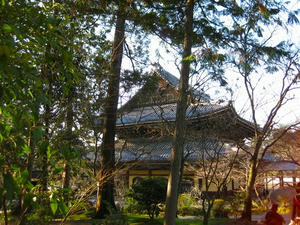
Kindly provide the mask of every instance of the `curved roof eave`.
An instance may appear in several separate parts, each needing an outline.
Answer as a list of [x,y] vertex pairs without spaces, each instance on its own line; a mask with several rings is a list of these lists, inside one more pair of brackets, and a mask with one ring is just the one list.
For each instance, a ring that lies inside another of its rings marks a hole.
[[[128,122],[123,122],[122,124],[122,118],[120,123],[116,125],[117,127],[137,125],[150,124],[157,124],[163,122],[163,121],[168,122],[174,122],[176,121],[176,117],[174,117],[170,119],[161,118],[157,120],[142,121]],[[186,119],[187,121],[196,120],[207,117],[208,116],[215,115],[224,112],[229,111],[227,110],[231,108],[228,105],[221,108],[217,109],[216,109],[208,113],[202,114],[204,115],[199,115],[191,117],[187,117]]]

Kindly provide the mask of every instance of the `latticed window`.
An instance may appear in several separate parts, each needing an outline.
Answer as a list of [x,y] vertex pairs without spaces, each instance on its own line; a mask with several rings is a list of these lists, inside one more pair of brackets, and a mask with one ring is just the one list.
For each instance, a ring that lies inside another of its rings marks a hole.
[[194,183],[194,182],[192,178],[183,178],[180,185],[180,193],[184,193],[189,192],[193,189]]

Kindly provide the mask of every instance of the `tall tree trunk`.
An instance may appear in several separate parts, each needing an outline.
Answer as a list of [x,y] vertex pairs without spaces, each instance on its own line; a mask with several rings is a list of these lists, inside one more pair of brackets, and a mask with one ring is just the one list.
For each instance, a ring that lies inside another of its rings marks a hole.
[[208,225],[209,217],[210,217],[209,213],[205,213],[205,215],[203,217],[203,222],[202,220],[203,224],[204,225]]
[[[73,129],[73,120],[74,116],[73,109],[73,101],[75,89],[73,84],[71,84],[70,88],[69,86],[69,91],[67,99],[67,107],[66,126],[67,131],[66,133],[66,137],[68,148],[68,149],[71,153],[72,149],[73,135],[72,127]],[[64,169],[62,177],[62,188],[69,188],[70,184],[70,177],[71,173],[69,164],[68,160],[70,159],[65,159],[64,165]]]
[[[32,176],[33,165],[35,150],[34,137],[32,129],[34,126],[34,122],[31,127],[29,135],[28,146],[29,146],[31,151],[30,152],[27,159],[26,168],[28,172],[28,181],[31,182]],[[21,192],[19,199],[19,204],[21,204],[17,207],[20,207],[20,212],[19,223],[22,224],[24,219],[25,214],[27,210],[27,209],[25,205],[25,196],[28,191],[28,189],[24,187],[22,187]]]
[[70,182],[70,167],[67,161],[65,161],[63,166],[64,170],[62,176],[62,188],[67,189],[65,188],[69,188]]
[[[203,214],[203,225],[208,225],[209,220],[210,218],[211,210],[213,206],[214,202],[215,201],[211,199],[206,195],[204,199],[202,201],[202,208],[204,209],[203,212],[204,216]],[[205,211],[206,206],[207,208]]]
[[[50,98],[52,98],[53,80],[53,75],[51,72],[50,66],[49,64],[51,48],[49,42],[46,46],[45,55],[45,63],[42,67],[41,75],[46,81],[46,86],[45,84],[46,90],[46,95]],[[42,153],[42,171],[40,183],[41,183],[41,191],[46,192],[48,188],[48,160],[47,149],[46,147]],[[51,109],[51,105],[50,101],[44,105],[45,109],[44,115],[43,120],[44,118],[44,125],[45,129],[44,140],[47,144],[48,147],[49,143],[50,134],[49,129],[50,125]]]
[[166,200],[166,212],[164,220],[164,225],[175,225],[176,214],[177,208],[178,192],[178,188],[180,180],[180,175],[181,166],[183,158],[184,138],[185,130],[185,120],[187,104],[187,96],[188,86],[190,67],[190,61],[186,58],[191,55],[192,42],[193,28],[193,20],[194,0],[187,0],[185,14],[184,40],[181,71],[180,77],[179,96],[177,104],[176,115],[175,133],[173,139],[173,144],[171,158],[171,169],[168,181],[168,184]]
[[98,152],[99,148],[98,147],[98,133],[95,133],[95,143],[94,154],[93,169],[93,173],[96,178],[97,169],[97,165],[96,165],[98,158]]
[[107,95],[105,102],[104,111],[103,138],[100,155],[100,176],[98,180],[100,190],[99,191],[99,195],[97,196],[96,211],[96,218],[102,218],[109,214],[111,208],[115,209],[114,196],[114,179],[112,175],[114,170],[115,162],[115,135],[116,119],[117,109],[119,94],[119,90],[120,76],[123,52],[123,46],[125,35],[125,18],[123,14],[124,7],[120,6],[117,13],[117,19],[115,29],[113,46],[110,69],[110,73],[109,77]]
[[258,160],[258,155],[262,142],[263,141],[259,138],[256,143],[255,150],[253,155],[250,161],[250,168],[249,170],[247,183],[246,190],[246,194],[244,202],[244,206],[242,214],[242,218],[247,220],[250,221],[251,221],[252,213],[252,193],[254,189],[255,182],[257,174]]
[[31,151],[30,151],[27,162],[28,179],[30,182],[32,178],[32,176],[33,164],[35,152],[35,145],[34,140],[33,133],[31,130],[30,135],[29,146]]
[[[32,176],[33,165],[35,150],[34,136],[33,134],[32,127],[34,127],[34,123],[33,123],[30,130],[30,133],[28,142],[28,146],[29,146],[31,151],[30,152],[27,159],[26,168],[28,172],[28,181],[31,182]],[[17,224],[23,224],[24,222],[25,216],[27,209],[26,205],[25,204],[25,196],[28,191],[28,189],[24,187],[22,187],[21,192],[19,199],[19,206],[17,207],[20,207],[20,216],[19,216]]]
[[[42,170],[41,181],[41,185],[42,191],[47,191],[48,185],[48,162],[47,149],[44,149],[44,151],[42,154]],[[51,110],[49,105],[48,103],[45,107],[45,124],[44,122],[45,128],[45,135],[44,139],[48,142],[49,145],[49,135],[50,117]],[[50,82],[49,87],[50,89],[52,84]],[[49,93],[51,91],[48,91],[48,95]]]
[[256,177],[256,164],[255,166],[253,161],[252,160],[250,167],[249,175],[246,188],[246,194],[244,202],[244,208],[242,214],[242,218],[251,221],[252,211],[251,213],[252,207],[252,193],[254,189],[254,185]]
[[6,198],[5,195],[2,199],[2,206],[4,215],[4,219],[5,225],[8,225],[9,224],[8,221],[7,206],[6,202]]

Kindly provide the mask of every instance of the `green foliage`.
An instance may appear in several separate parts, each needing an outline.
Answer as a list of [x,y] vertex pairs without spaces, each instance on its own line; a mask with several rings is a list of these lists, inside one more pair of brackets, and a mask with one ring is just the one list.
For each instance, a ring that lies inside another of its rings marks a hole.
[[62,217],[66,216],[69,210],[69,205],[67,204],[72,202],[72,195],[70,189],[59,188],[50,195],[50,207],[52,212],[54,216],[58,217]]
[[143,212],[143,211],[140,206],[139,207],[138,201],[131,197],[127,196],[125,199],[125,201],[124,212],[128,213],[137,214],[142,214]]
[[[293,206],[293,202],[291,201],[289,197],[280,195],[278,196],[277,197],[278,210],[277,210],[279,214],[290,214],[292,211]],[[269,201],[265,200],[265,205],[269,205],[270,204],[266,204],[269,203]]]
[[46,224],[51,221],[54,217],[51,211],[50,202],[50,193],[48,192],[40,192],[39,194],[38,190],[36,190],[35,197],[32,205],[30,211],[30,213],[31,214],[27,215],[27,221],[30,221],[31,224],[37,224],[35,225],[42,224]]
[[[100,129],[94,127],[93,123],[102,110],[103,98],[106,94],[107,75],[110,65],[111,43],[106,37],[111,28],[102,25],[115,19],[110,10],[116,5],[108,1],[100,4],[89,2],[83,6],[81,1],[10,1],[2,0],[0,4],[0,169],[1,175],[0,188],[0,207],[5,202],[10,210],[19,198],[23,200],[27,218],[40,217],[47,221],[49,216],[65,216],[69,208],[67,197],[70,204],[73,198],[59,189],[50,198],[45,191],[35,189],[31,182],[33,177],[32,170],[47,168],[46,173],[39,174],[42,179],[48,179],[48,185],[59,186],[60,174],[63,170],[63,163],[69,163],[73,175],[79,174],[83,168],[82,154],[91,138],[91,129],[100,138]],[[197,15],[195,19],[193,41],[195,49],[200,46],[200,51],[185,58],[196,66],[200,61],[202,70],[209,71],[211,78],[225,86],[227,83],[223,75],[222,65],[229,60],[246,72],[254,71],[260,61],[273,62],[286,55],[287,45],[283,42],[275,46],[262,46],[260,40],[264,33],[263,25],[280,23],[279,12],[286,10],[283,5],[272,1],[267,5],[246,2],[239,5],[234,1],[197,1],[196,6]],[[127,35],[132,34],[134,46],[130,50],[130,41],[126,40],[126,53],[141,64],[146,63],[147,41],[142,41],[148,32],[135,32],[142,27],[148,31],[159,35],[162,39],[169,41],[181,51],[183,35],[183,1],[137,1],[132,3],[133,12],[128,12]],[[129,201],[129,211],[148,210],[150,215],[160,212],[157,205],[164,202],[165,189],[156,190],[152,196],[152,189],[143,186],[144,192],[137,188],[141,195],[137,195]],[[140,68],[133,71],[123,70],[121,87],[126,91],[130,91],[133,86],[142,83]],[[235,19],[232,26],[226,25],[218,18],[232,15]],[[288,13],[288,22],[298,24],[297,11]],[[184,213],[194,205],[185,199],[182,208]],[[266,68],[269,72],[277,72],[278,66],[269,64]],[[225,47],[232,50],[229,56],[224,53]],[[99,16],[94,15],[93,9],[98,9]],[[249,44],[246,49],[243,44]],[[106,16],[101,15],[105,11]],[[155,201],[150,203],[149,199]]]
[[141,210],[146,210],[150,218],[153,219],[155,214],[157,217],[158,215],[161,210],[159,206],[160,204],[164,204],[166,196],[167,183],[165,179],[158,177],[152,177],[148,178],[142,179],[140,183],[132,185],[130,190],[128,196],[134,198],[132,199],[136,200]]
[[229,207],[229,203],[226,201],[222,199],[215,199],[214,202],[213,207],[211,212],[212,214],[212,216],[216,217],[227,218],[230,210]]
[[201,208],[193,206],[189,207],[182,207],[178,208],[178,215],[183,216],[199,216],[203,215]]
[[240,213],[243,207],[245,195],[244,193],[235,193],[234,195],[229,197],[228,200],[229,205],[230,203],[230,214],[236,217],[234,218],[238,218],[237,217]]
[[182,206],[183,207],[189,207],[193,206],[197,204],[197,200],[188,193],[182,193],[184,194],[180,194],[178,200],[178,207]]
[[252,200],[252,212],[256,214],[261,214],[267,211],[268,210],[267,206],[268,204],[268,200],[263,200],[263,202],[256,201]]
[[291,214],[292,212],[292,208],[291,204],[285,203],[279,203],[278,212],[280,214]]
[[180,195],[178,199],[178,214],[182,216],[190,215],[191,216],[197,216],[201,215],[202,212],[200,208],[198,206],[197,208],[198,202],[198,201],[189,194],[188,193],[184,193]]
[[13,174],[7,173],[6,174],[2,174],[3,178],[3,187],[0,189],[2,189],[1,193],[2,191],[1,201],[4,196],[6,200],[13,200],[19,192],[20,190],[18,185],[17,184],[17,183],[12,175]]

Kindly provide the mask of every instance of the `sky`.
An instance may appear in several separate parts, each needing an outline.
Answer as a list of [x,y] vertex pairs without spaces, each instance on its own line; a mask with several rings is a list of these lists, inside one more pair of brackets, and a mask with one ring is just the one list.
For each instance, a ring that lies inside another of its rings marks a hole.
[[[278,94],[281,89],[283,72],[271,75],[265,73],[265,71],[258,69],[257,74],[254,75],[264,75],[259,80],[255,80],[257,85],[255,94],[256,98],[256,109],[258,124],[263,125],[264,124],[268,115],[277,102],[278,100]],[[231,100],[238,114],[247,120],[252,121],[251,111],[248,103],[247,102],[248,97],[243,86],[243,81],[239,75],[231,69],[227,69],[225,73],[229,87],[234,91],[231,93],[226,91],[217,84],[213,84],[212,87],[206,90],[211,97],[213,102],[217,102],[220,100],[227,102]],[[149,50],[151,63],[158,63],[166,70],[179,78],[180,71],[178,67],[180,59],[176,51],[169,47],[167,52],[164,45],[162,45],[157,37],[152,36]],[[285,125],[300,121],[300,89],[296,89],[288,96],[290,100],[281,108],[275,121],[280,125]],[[283,40],[290,40],[294,43],[296,48],[300,50],[300,25],[294,25],[296,24],[288,26],[290,27],[277,28],[271,41],[276,44],[277,44]],[[300,1],[296,0],[292,0],[290,7],[294,9],[300,8]],[[264,31],[263,35],[267,37],[274,29],[272,28],[266,29]],[[131,64],[128,60],[124,59],[122,64],[125,68]],[[195,52],[199,49],[192,49]],[[158,53],[161,57],[156,57]],[[147,68],[150,72],[151,67]],[[300,88],[299,83],[297,88]],[[282,18],[286,20],[288,18]]]
[[[256,104],[258,122],[262,125],[265,121],[272,108],[274,107],[278,99],[278,93],[281,89],[282,85],[282,76],[283,72],[277,74],[269,75],[265,74],[264,71],[260,71],[263,75],[267,75],[257,81],[256,96]],[[216,84],[206,92],[211,96],[213,102],[217,102],[220,100],[224,100],[225,102],[232,101],[237,112],[244,118],[251,121],[251,111],[249,105],[246,101],[247,97],[245,89],[243,86],[243,81],[237,73],[235,75],[233,71],[228,70],[226,73],[228,80],[229,87],[233,89],[233,94],[226,91]],[[289,96],[290,100],[285,104],[279,112],[276,120],[280,125],[284,125],[293,123],[296,121],[300,121],[300,88],[298,84],[298,89],[292,92]],[[159,60],[159,62],[163,68],[174,75],[179,78],[179,71],[174,62],[174,58],[171,53],[167,53],[162,50],[157,43],[153,43],[152,50],[156,46],[160,51],[161,56],[165,60]]]
[[[257,117],[259,124],[263,125],[265,122],[272,109],[278,101],[278,94],[283,84],[282,79],[284,72],[280,72],[272,75],[264,73],[266,72],[258,69],[258,75],[263,74],[262,78],[256,81],[256,103]],[[236,110],[242,117],[251,121],[251,111],[249,105],[246,101],[248,98],[243,87],[243,81],[238,74],[228,68],[225,75],[228,77],[228,82],[233,91],[233,94],[227,92],[216,85],[207,91],[215,102],[221,99],[227,101],[232,100]],[[150,57],[153,62],[159,62],[163,68],[174,75],[179,78],[179,70],[175,63],[178,65],[178,55],[170,47],[166,53],[164,46],[160,45],[159,40],[153,36],[150,46]],[[292,91],[288,97],[289,101],[280,109],[275,121],[280,125],[285,125],[300,121],[300,86],[298,83],[298,89]],[[295,24],[288,27],[277,28],[272,39],[272,43],[278,43],[284,40],[290,40],[294,43],[296,48],[300,50],[300,25],[295,25]],[[294,8],[300,8],[300,4],[298,0],[294,0],[290,6]],[[273,29],[265,29],[263,35],[267,36],[274,30]],[[155,56],[158,52],[161,56],[159,59]]]

